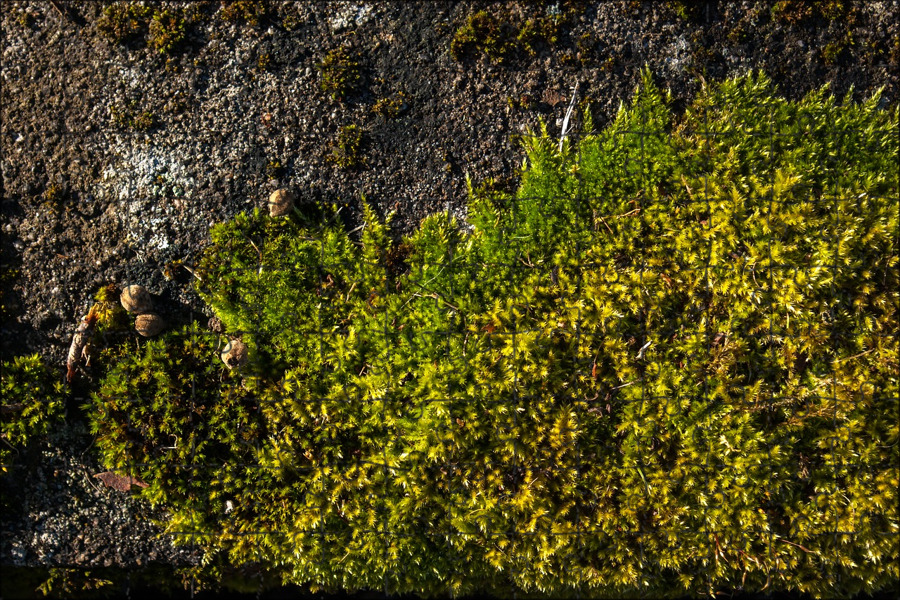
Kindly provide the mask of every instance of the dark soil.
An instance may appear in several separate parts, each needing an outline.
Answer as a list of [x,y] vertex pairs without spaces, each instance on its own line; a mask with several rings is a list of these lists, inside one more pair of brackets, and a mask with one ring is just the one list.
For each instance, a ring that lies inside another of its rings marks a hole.
[[[218,0],[191,5],[184,43],[164,55],[137,38],[125,45],[110,42],[96,28],[105,2],[3,1],[2,6],[2,132],[2,273],[2,357],[39,351],[63,378],[66,352],[74,330],[100,285],[140,283],[149,288],[159,309],[172,324],[202,316],[203,306],[190,288],[191,275],[175,261],[191,265],[207,242],[209,225],[264,205],[269,192],[284,186],[295,190],[301,203],[322,199],[344,205],[348,223],[357,220],[362,195],[383,215],[393,211],[396,234],[410,232],[425,215],[447,209],[464,218],[467,176],[477,183],[493,177],[500,185],[513,186],[523,155],[515,139],[544,121],[557,136],[574,86],[600,128],[614,116],[620,101],[628,100],[645,64],[681,107],[698,91],[701,79],[714,80],[758,69],[772,77],[786,97],[797,98],[828,83],[838,97],[866,98],[881,87],[886,104],[898,102],[898,0],[817,3],[811,1],[605,2],[562,1],[549,7],[521,2],[262,2],[267,11],[258,25],[225,21]],[[15,489],[15,509],[4,508],[0,557],[4,565],[132,566],[152,562],[181,565],[194,559],[189,549],[177,549],[144,517],[162,517],[131,495],[100,487],[91,475],[103,470],[96,462],[80,414],[78,397],[93,374],[84,370],[72,392],[67,426],[5,477],[4,485]],[[454,33],[481,7],[512,23],[558,10],[564,23],[556,42],[513,51],[500,64],[474,50],[457,59],[449,52]],[[363,79],[341,102],[321,91],[318,64],[330,50],[346,44],[358,55]],[[330,159],[341,127],[352,123],[363,129],[362,166],[344,171]],[[394,117],[373,112],[377,100],[403,92],[406,108]],[[149,129],[135,124],[142,113],[149,113]]]

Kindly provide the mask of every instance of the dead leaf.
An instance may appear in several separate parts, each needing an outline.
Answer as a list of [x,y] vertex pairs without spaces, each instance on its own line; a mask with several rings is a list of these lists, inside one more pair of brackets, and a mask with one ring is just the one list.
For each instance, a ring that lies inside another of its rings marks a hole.
[[132,486],[137,486],[143,488],[148,487],[148,484],[134,477],[125,475],[120,475],[110,471],[94,475],[94,477],[100,479],[102,483],[108,487],[115,489],[119,491],[126,492],[130,490]]
[[557,105],[566,101],[567,97],[559,92],[554,90],[546,89],[542,95],[542,101],[555,107]]

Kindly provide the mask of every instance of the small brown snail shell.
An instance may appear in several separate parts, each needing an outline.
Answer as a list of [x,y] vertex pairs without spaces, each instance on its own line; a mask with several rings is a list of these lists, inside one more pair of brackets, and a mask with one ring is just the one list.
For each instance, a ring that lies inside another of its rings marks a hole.
[[290,191],[286,189],[277,189],[269,197],[268,201],[269,213],[271,217],[277,217],[289,214],[293,210],[295,199],[295,195]]
[[146,313],[138,316],[135,322],[135,330],[141,335],[145,337],[152,337],[157,335],[162,332],[165,327],[165,322],[160,316],[150,313]]
[[122,305],[129,313],[136,314],[143,314],[152,311],[152,300],[148,291],[142,285],[129,285],[121,292],[120,301]]
[[248,362],[248,350],[245,344],[240,339],[232,339],[221,352],[221,358],[227,367],[230,369],[240,368]]

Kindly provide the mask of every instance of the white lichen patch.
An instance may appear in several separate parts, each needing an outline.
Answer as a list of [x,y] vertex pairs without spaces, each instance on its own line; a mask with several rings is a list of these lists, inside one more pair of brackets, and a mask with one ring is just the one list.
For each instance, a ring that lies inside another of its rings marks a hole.
[[690,66],[692,62],[691,49],[690,44],[684,35],[678,36],[668,45],[663,62],[667,73],[671,76],[676,76]]
[[114,203],[117,216],[128,232],[128,241],[137,248],[152,250],[167,250],[172,244],[171,236],[183,216],[178,209],[183,200],[191,198],[196,185],[196,180],[185,164],[173,158],[174,153],[163,148],[148,146],[133,146],[116,153],[117,158],[103,172],[100,194]]
[[367,3],[342,2],[335,5],[333,15],[329,20],[329,24],[333,32],[337,32],[352,27],[358,27],[363,25],[370,20],[372,16],[373,6]]

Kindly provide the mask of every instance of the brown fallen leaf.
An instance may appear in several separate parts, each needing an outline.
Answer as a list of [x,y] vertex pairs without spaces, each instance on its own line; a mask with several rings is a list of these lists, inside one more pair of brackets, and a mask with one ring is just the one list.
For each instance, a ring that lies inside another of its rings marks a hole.
[[566,95],[554,90],[547,89],[543,92],[542,97],[542,101],[555,107],[557,105],[564,102],[568,99]]
[[125,475],[120,475],[110,471],[95,474],[94,477],[100,479],[102,483],[108,487],[115,489],[119,491],[126,492],[130,490],[132,486],[137,486],[143,488],[148,487],[148,484],[134,477]]

